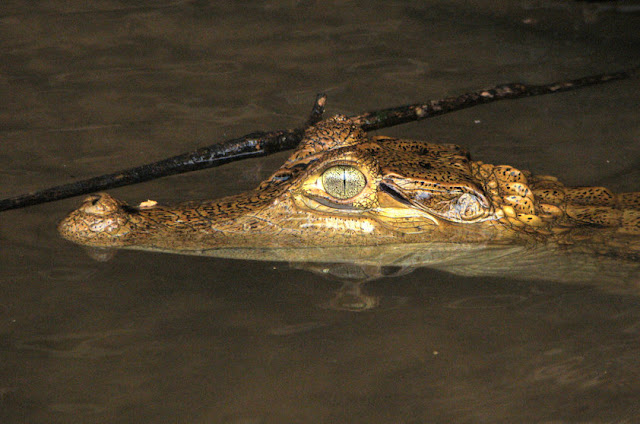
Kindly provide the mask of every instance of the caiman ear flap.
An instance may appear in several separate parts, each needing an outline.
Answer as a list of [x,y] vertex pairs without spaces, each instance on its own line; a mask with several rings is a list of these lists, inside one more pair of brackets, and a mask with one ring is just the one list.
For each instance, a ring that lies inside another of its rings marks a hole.
[[322,121],[313,126],[309,127],[305,132],[304,137],[299,146],[292,156],[288,160],[289,163],[301,160],[307,157],[321,152],[353,145],[357,144],[367,139],[366,133],[356,124],[350,119],[343,115],[338,115]]
[[461,221],[466,222],[475,221],[486,216],[488,208],[488,203],[485,197],[476,193],[466,192],[457,197],[452,203],[450,213]]
[[460,190],[454,189],[449,191],[439,192],[427,192],[415,193],[412,197],[412,203],[416,206],[435,216],[454,222],[476,222],[482,220],[492,213],[489,202],[481,192],[469,189],[465,187]]

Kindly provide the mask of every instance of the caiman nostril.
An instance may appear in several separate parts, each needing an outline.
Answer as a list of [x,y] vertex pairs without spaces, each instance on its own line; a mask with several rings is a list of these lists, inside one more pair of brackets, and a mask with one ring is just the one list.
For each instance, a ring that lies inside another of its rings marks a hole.
[[118,210],[122,202],[117,201],[107,194],[103,193],[99,193],[88,196],[84,199],[80,210],[86,213],[100,215],[104,215],[112,213]]
[[83,204],[88,205],[94,206],[100,201],[101,197],[102,196],[95,194],[93,194],[88,196],[83,199]]

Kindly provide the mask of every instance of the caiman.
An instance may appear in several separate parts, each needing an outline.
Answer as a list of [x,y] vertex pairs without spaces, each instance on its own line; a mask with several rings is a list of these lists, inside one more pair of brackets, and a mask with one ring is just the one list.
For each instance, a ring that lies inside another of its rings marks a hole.
[[400,245],[416,243],[445,243],[449,245],[529,245],[544,244],[636,259],[640,258],[640,192],[616,194],[603,187],[566,187],[553,176],[539,176],[505,165],[492,165],[472,160],[467,150],[458,146],[379,136],[371,137],[346,117],[338,115],[308,128],[300,145],[283,166],[254,190],[216,200],[193,201],[167,206],[150,201],[132,206],[107,194],[88,196],[80,208],[70,213],[59,225],[60,235],[76,243],[97,247],[129,248],[201,254],[227,248],[283,248]]

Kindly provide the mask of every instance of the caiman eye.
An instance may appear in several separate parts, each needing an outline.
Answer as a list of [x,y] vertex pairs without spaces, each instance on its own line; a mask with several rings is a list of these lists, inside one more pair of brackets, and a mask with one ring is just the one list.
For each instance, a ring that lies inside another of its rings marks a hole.
[[346,165],[338,165],[328,168],[322,175],[322,184],[325,191],[330,195],[338,199],[343,200],[351,198],[357,195],[363,191],[366,185],[366,179],[363,173],[354,167]]

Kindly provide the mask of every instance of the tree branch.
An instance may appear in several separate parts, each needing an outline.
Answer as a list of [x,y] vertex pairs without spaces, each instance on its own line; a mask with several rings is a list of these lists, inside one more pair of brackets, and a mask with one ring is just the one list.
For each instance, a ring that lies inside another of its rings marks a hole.
[[421,120],[483,104],[504,100],[518,99],[575,90],[614,81],[636,77],[640,68],[634,68],[630,70],[612,73],[595,75],[572,80],[554,82],[549,84],[537,85],[531,85],[519,83],[512,83],[499,85],[492,88],[480,90],[455,97],[449,97],[445,99],[369,112],[352,117],[366,131],[370,131],[410,122]]
[[[230,162],[267,155],[295,148],[303,137],[305,128],[316,123],[322,119],[327,96],[319,93],[304,128],[253,133],[152,163],[121,171],[0,200],[0,211],[14,209],[94,192],[143,182],[170,175],[223,165]],[[518,83],[504,84],[454,97],[368,112],[352,117],[365,131],[370,131],[428,118],[491,102],[564,92],[637,76],[639,67],[631,70],[585,77],[567,81],[562,81],[541,85],[530,85]]]

